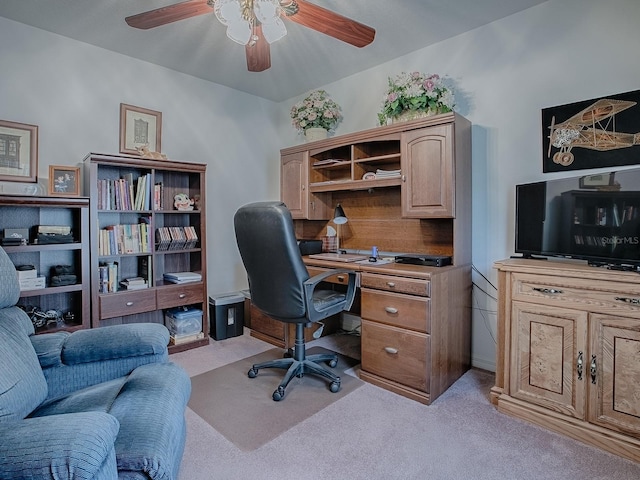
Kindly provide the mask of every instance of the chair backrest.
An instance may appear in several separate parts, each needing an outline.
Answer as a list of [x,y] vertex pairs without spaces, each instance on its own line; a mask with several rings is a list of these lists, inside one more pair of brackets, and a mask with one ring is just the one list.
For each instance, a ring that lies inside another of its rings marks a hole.
[[237,243],[248,277],[252,304],[267,315],[284,322],[297,323],[305,321],[306,305],[303,284],[310,277],[303,262],[297,241],[291,214],[283,202],[260,202],[246,205],[240,208],[234,216],[234,224]]

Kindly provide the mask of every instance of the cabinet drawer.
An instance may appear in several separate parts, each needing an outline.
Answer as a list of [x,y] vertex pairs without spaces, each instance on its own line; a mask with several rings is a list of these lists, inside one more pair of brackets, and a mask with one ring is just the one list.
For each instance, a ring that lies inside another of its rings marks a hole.
[[194,284],[180,285],[161,287],[157,289],[157,308],[162,309],[197,303],[203,303],[204,301],[203,287],[201,283],[196,283]]
[[512,299],[534,303],[561,306],[590,312],[630,316],[636,318],[640,318],[640,286],[636,284],[600,281],[595,282],[588,278],[571,278],[547,275],[523,274],[513,273],[512,278]]
[[362,370],[423,391],[428,392],[430,365],[430,336],[422,333],[413,332],[403,329],[373,322],[363,319],[361,335],[361,366]]
[[[346,285],[348,284],[349,276],[348,274],[343,272],[326,278],[324,281],[330,283]],[[307,270],[311,278],[312,277],[325,272],[329,270],[324,268],[308,266]],[[355,275],[360,275],[357,271]]]
[[100,318],[104,319],[156,310],[156,295],[155,290],[141,291],[136,291],[113,294],[100,295]]
[[430,299],[424,297],[412,296],[387,292],[365,288],[361,288],[361,315],[363,319],[373,320],[400,327],[426,333],[430,333]]
[[362,273],[361,282],[362,287],[366,287],[376,289],[422,296],[430,296],[430,281],[424,280],[368,273]]

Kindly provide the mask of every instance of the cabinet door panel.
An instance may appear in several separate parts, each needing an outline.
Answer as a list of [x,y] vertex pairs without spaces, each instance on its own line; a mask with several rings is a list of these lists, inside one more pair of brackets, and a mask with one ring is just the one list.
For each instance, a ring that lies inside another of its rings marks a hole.
[[306,218],[307,214],[308,183],[307,174],[307,164],[304,153],[283,156],[281,162],[281,200],[286,204],[294,219],[302,218]]
[[[596,356],[593,360],[595,368],[595,384],[590,380],[589,420],[602,426],[640,437],[640,321],[632,319],[594,314],[591,318],[591,354]],[[590,356],[589,363],[593,362]]]
[[447,124],[403,133],[401,147],[402,151],[401,160],[404,182],[402,186],[402,213],[404,217],[420,218],[435,217],[451,218],[455,216],[454,194],[453,153],[453,125]]
[[[514,301],[512,305],[512,316],[513,322],[511,370],[511,396],[549,408],[580,419],[584,418],[585,404],[585,386],[589,375],[587,353],[587,313],[583,312]],[[578,363],[580,357],[582,362],[582,374],[578,374]]]

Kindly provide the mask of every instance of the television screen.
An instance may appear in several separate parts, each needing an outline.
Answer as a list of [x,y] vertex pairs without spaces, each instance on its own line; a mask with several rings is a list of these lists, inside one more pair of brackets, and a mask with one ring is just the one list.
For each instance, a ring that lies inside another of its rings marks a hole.
[[640,168],[592,175],[516,185],[516,214],[515,251],[529,258],[536,255],[583,259],[592,264],[640,267]]

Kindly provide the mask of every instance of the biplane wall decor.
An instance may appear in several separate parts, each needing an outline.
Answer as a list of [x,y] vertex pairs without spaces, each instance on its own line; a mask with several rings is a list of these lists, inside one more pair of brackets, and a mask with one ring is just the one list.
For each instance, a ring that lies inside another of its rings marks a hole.
[[640,90],[548,108],[542,110],[543,168],[543,173],[552,172],[640,164]]

